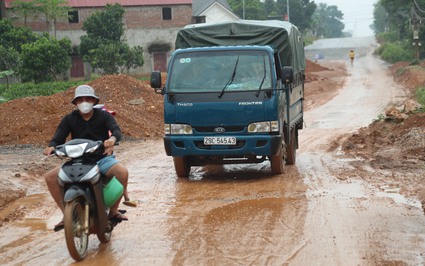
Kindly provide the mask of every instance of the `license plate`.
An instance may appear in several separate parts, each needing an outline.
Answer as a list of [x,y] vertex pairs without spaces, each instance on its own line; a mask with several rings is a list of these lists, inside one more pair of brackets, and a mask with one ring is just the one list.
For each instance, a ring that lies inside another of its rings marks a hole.
[[204,137],[204,145],[236,145],[236,137]]

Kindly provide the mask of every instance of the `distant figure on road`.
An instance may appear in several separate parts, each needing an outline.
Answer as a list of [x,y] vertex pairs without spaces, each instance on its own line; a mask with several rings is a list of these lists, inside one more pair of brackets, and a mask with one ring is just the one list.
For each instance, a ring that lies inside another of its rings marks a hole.
[[351,62],[351,66],[353,66],[353,64],[355,56],[354,50],[350,50],[349,55],[349,56]]

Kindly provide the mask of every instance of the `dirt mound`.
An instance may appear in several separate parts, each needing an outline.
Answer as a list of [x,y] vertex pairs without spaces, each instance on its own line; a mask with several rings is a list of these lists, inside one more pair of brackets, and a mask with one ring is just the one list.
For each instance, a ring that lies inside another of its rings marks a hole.
[[327,61],[321,62],[321,65],[307,60],[306,63],[306,80],[305,89],[304,110],[309,110],[325,103],[334,97],[338,93],[339,89],[343,87],[347,74],[346,67],[344,62],[334,61]]
[[[116,119],[121,127],[125,139],[159,138],[163,136],[163,97],[155,93],[147,81],[141,81],[126,75],[107,75],[88,83],[93,87],[100,98],[100,102],[106,105],[108,109],[116,112]],[[0,104],[0,119],[6,126],[0,132],[0,145],[17,145],[24,144],[47,145],[53,135],[56,128],[62,117],[76,107],[69,102],[73,97],[75,88],[71,88],[66,91],[49,96],[34,97],[18,99]],[[334,71],[334,70],[307,60],[307,76],[311,78],[306,82],[318,81],[325,83],[329,80],[325,77],[327,72],[323,77],[316,73]],[[306,94],[313,95],[316,91],[313,85],[306,88]],[[332,85],[324,83],[323,87],[328,87]],[[318,92],[324,94],[324,88]],[[319,97],[310,97],[314,99]]]
[[316,74],[313,73],[323,71],[327,71],[332,70],[324,66],[318,64],[309,60],[306,60],[306,74],[307,72],[306,78],[306,82],[316,81],[320,79],[320,77]]
[[401,167],[405,168],[416,167],[425,161],[425,113],[408,116],[404,121],[399,121],[392,119],[387,119],[380,121],[376,121],[368,126],[361,129],[346,140],[342,145],[343,150],[348,153],[354,153],[372,161],[372,164],[378,168],[397,168]]
[[419,65],[410,65],[406,62],[400,62],[390,67],[390,69],[394,77],[394,80],[400,84],[402,84],[405,88],[409,89],[411,93],[414,93],[418,87],[421,87],[425,85],[425,68],[423,64]]
[[[373,167],[380,169],[417,169],[425,166],[425,114],[405,110],[407,105],[413,102],[417,104],[414,100],[408,100],[403,108],[390,107],[380,119],[374,122],[367,127],[362,128],[356,133],[346,139],[342,144],[342,150],[350,154],[359,155],[370,160]],[[417,88],[425,85],[425,69],[421,66],[411,66],[406,62],[400,62],[391,66],[390,69],[394,77],[395,81],[404,86],[410,93],[412,99]]]
[[[116,118],[121,127],[124,137],[138,139],[149,137],[161,137],[163,133],[163,100],[162,96],[155,94],[147,81],[142,82],[129,76],[123,75],[107,75],[88,83],[95,89],[96,93],[100,98],[100,103],[106,104],[107,108],[116,112]],[[0,120],[5,126],[0,132],[0,145],[33,144],[47,145],[53,134],[61,118],[76,107],[69,102],[73,97],[75,88],[70,88],[69,90],[49,96],[34,97],[19,99],[0,104]]]

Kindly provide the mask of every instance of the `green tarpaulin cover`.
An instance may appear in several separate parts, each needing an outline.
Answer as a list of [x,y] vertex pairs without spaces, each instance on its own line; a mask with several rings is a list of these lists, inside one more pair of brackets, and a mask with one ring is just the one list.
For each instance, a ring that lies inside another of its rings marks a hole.
[[278,52],[283,66],[292,66],[295,73],[304,72],[305,68],[304,45],[300,34],[296,26],[288,22],[275,20],[267,20],[263,21],[253,20],[241,20],[221,23],[214,23],[192,24],[185,27],[178,32],[175,45],[176,49],[180,48],[218,46],[251,45],[268,45]]

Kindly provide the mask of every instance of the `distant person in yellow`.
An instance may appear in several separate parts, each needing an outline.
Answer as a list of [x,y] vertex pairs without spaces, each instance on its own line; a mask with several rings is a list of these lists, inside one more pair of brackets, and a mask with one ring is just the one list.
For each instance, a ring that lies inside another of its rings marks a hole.
[[349,54],[350,62],[351,60],[351,64],[352,66],[354,61],[355,55],[354,50],[350,50]]

